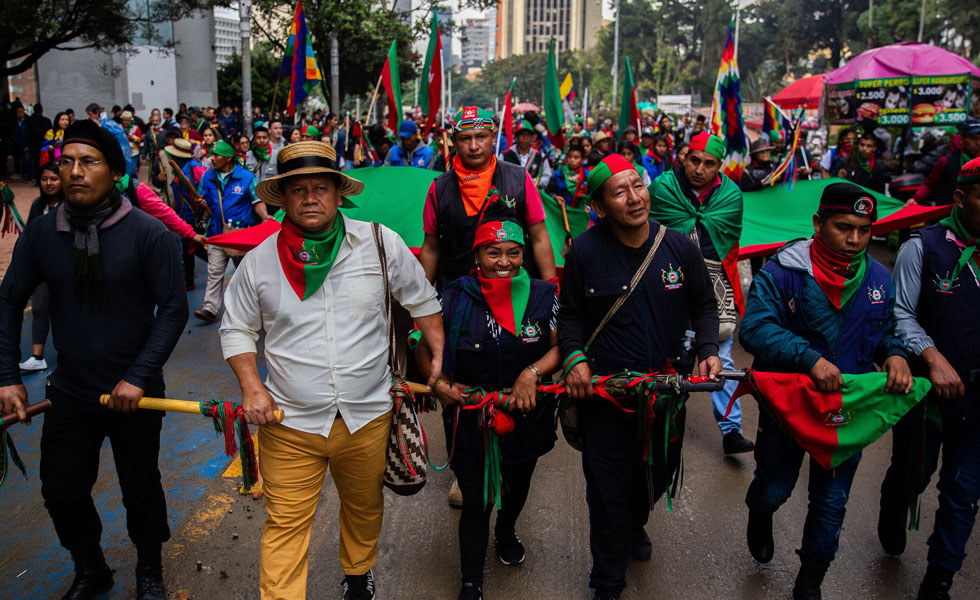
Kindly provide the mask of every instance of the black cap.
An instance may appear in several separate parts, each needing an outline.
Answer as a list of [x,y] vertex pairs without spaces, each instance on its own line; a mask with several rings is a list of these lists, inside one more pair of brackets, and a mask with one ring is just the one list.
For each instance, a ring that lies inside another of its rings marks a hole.
[[126,164],[119,141],[109,132],[93,121],[86,119],[84,120],[77,120],[68,127],[64,136],[63,147],[75,143],[90,145],[100,151],[106,158],[107,162],[112,170],[118,173],[127,173]]
[[877,221],[877,201],[871,192],[855,184],[847,182],[839,182],[828,185],[823,191],[818,209],[818,214],[822,215],[841,214],[851,214],[870,217],[872,222]]

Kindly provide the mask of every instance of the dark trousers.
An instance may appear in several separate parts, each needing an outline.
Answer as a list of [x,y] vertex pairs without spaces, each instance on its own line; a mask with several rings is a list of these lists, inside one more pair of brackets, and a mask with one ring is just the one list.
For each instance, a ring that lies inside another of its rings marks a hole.
[[49,330],[49,316],[50,294],[47,283],[40,283],[32,296],[32,345],[43,345],[46,343]]
[[902,418],[892,429],[892,451],[891,462],[881,485],[881,498],[880,502],[882,509],[896,513],[906,513],[917,495],[923,493],[928,486],[931,476],[936,470],[942,442],[942,432],[935,424],[923,419],[924,403],[920,403]]
[[130,415],[112,412],[102,408],[84,405],[49,386],[47,398],[52,401],[52,408],[45,413],[42,431],[40,473],[42,496],[62,545],[74,554],[91,554],[100,544],[102,525],[90,493],[98,477],[100,451],[105,438],[109,437],[126,513],[128,534],[136,546],[158,546],[170,538],[165,499],[158,467],[158,459],[163,412],[142,410]]
[[944,420],[942,426],[942,452],[943,458],[938,487],[940,493],[935,528],[929,539],[928,562],[958,572],[966,555],[965,549],[974,525],[980,499],[980,420]]
[[608,401],[596,396],[579,402],[583,452],[582,457],[590,519],[590,545],[593,561],[589,585],[599,590],[621,591],[626,585],[625,573],[629,562],[634,534],[646,525],[652,505],[666,492],[668,479],[676,472],[680,461],[686,409],[682,409],[678,415],[675,429],[680,433],[671,441],[669,452],[664,456],[664,415],[659,415],[652,426],[654,464],[650,466],[643,462],[643,443],[637,432],[637,414],[623,412]]
[[[463,497],[463,506],[460,516],[458,528],[462,582],[482,585],[485,558],[489,540],[489,522],[493,506],[484,509],[484,466],[482,462],[455,460],[453,466]],[[525,463],[502,466],[503,483],[502,506],[497,509],[495,532],[497,536],[508,535],[514,532],[516,521],[525,504],[537,458]]]
[[[809,505],[804,527],[800,555],[812,559],[828,562],[832,561],[838,548],[839,538],[851,485],[861,456],[860,451],[836,468],[828,471],[811,458],[808,489]],[[783,430],[768,410],[761,410],[755,449],[756,469],[746,497],[749,510],[772,514],[789,498],[796,485],[805,452],[793,438]]]
[[[191,240],[184,238],[180,238],[181,242],[181,257],[185,280],[185,287],[190,288],[195,285],[195,257],[199,257],[206,262],[207,256],[205,249]],[[194,252],[190,251],[191,244],[195,245]]]

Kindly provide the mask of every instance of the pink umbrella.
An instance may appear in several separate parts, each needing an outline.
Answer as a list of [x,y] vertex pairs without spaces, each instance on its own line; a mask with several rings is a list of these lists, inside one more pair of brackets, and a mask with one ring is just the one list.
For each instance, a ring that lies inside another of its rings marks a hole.
[[845,65],[826,75],[825,80],[826,84],[837,84],[858,80],[910,76],[933,76],[970,74],[980,78],[980,69],[965,58],[936,46],[914,42],[903,42],[865,51]]
[[824,79],[826,75],[822,74],[798,79],[771,98],[776,104],[785,109],[795,109],[800,108],[815,109],[819,108],[820,101],[823,90]]
[[541,109],[535,105],[529,102],[521,102],[513,107],[513,110],[517,112],[526,112],[531,111],[540,112]]

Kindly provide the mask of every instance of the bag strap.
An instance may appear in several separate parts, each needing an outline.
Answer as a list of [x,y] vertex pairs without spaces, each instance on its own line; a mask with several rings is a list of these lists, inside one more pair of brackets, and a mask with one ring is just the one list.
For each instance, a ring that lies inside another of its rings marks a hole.
[[395,360],[395,337],[394,326],[391,311],[391,299],[387,266],[387,259],[383,239],[381,224],[373,221],[371,224],[374,241],[379,257],[382,272],[383,282],[383,290],[389,349],[388,358],[389,366],[393,376],[397,376],[397,366]]
[[223,195],[222,182],[215,171],[215,186],[218,194],[220,215],[222,228],[224,227],[225,223],[225,219],[223,209]]
[[648,269],[659,247],[666,232],[667,227],[661,224],[649,251],[630,282],[629,289],[618,298],[599,324],[586,343],[586,349],[591,346],[594,341],[607,323],[618,311],[629,298]]

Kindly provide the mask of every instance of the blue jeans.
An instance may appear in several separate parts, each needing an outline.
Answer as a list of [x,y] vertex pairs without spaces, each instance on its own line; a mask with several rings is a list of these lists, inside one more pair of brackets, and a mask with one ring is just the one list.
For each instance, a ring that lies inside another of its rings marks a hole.
[[965,548],[973,528],[980,498],[980,420],[944,420],[942,434],[943,458],[938,487],[940,493],[935,528],[929,539],[928,562],[958,572],[966,555]]
[[[808,490],[809,494],[809,506],[804,526],[800,555],[812,559],[828,562],[832,561],[839,545],[839,538],[851,485],[861,456],[859,452],[831,471],[827,471],[811,458]],[[762,409],[760,413],[755,449],[756,470],[746,496],[746,504],[751,511],[773,513],[789,498],[796,484],[805,452],[781,427],[768,410]]]
[[[714,416],[722,435],[735,431],[742,432],[741,421],[742,416],[739,399],[732,406],[731,412],[726,419],[725,414],[732,395],[739,383],[735,381],[727,381],[722,391],[710,393]],[[734,365],[732,354],[734,335],[725,340],[720,342],[718,355],[722,363],[723,370],[734,370]]]

